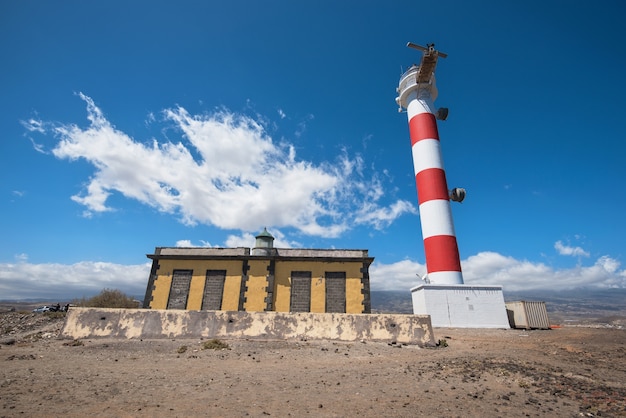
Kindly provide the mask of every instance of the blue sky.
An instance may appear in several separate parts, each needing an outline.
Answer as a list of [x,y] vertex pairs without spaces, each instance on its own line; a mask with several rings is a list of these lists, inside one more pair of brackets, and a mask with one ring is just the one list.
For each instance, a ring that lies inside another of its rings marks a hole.
[[440,95],[434,105],[451,109],[448,121],[438,123],[449,187],[464,187],[469,195],[452,208],[466,284],[502,284],[506,290],[626,287],[625,217],[626,141],[626,35],[624,2],[372,1],[90,2],[5,1],[0,4],[0,106],[2,110],[0,150],[0,298],[68,298],[92,295],[107,287],[142,296],[149,274],[148,254],[157,246],[253,246],[255,234],[267,227],[280,247],[368,249],[376,260],[371,269],[373,290],[407,290],[416,284],[425,267],[406,113],[398,113],[394,98],[399,76],[421,57],[405,43],[431,43],[450,56],[439,61],[436,75]]

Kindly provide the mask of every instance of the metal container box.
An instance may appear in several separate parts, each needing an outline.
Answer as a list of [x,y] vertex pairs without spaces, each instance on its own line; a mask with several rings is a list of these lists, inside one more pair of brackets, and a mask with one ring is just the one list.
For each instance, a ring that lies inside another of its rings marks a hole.
[[550,329],[550,325],[545,302],[524,301],[505,302],[505,304],[510,325],[512,328],[533,329]]

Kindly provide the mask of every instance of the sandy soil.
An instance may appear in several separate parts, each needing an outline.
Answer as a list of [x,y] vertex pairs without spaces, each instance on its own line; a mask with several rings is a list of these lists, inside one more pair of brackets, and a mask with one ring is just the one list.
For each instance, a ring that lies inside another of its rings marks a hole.
[[42,314],[8,313],[0,316],[0,416],[66,416],[147,417],[230,416],[410,417],[421,416],[480,417],[555,416],[626,416],[626,329],[568,327],[544,331],[435,329],[436,340],[445,340],[448,345],[430,349],[370,342],[340,343],[330,341],[266,342],[227,339],[228,349],[204,349],[202,340],[91,340],[73,341],[57,339],[63,318],[42,319]]

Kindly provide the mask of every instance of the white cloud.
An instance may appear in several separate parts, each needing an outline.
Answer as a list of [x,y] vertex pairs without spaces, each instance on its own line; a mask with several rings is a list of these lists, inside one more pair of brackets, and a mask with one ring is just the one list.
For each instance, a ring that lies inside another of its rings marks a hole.
[[560,255],[575,256],[579,256],[588,257],[591,255],[586,251],[580,247],[573,247],[565,245],[561,241],[557,241],[554,245],[554,247]]
[[26,256],[20,255],[21,262],[13,263],[0,263],[0,294],[4,300],[35,298],[47,299],[51,302],[66,301],[76,298],[93,296],[105,288],[118,289],[131,296],[143,298],[146,288],[151,264],[147,263],[139,265],[123,265],[111,263],[85,261],[69,265],[53,263],[33,264],[25,262]]
[[30,120],[24,121],[21,122],[24,127],[30,132],[35,132],[44,133],[46,132],[45,123],[40,120],[36,120],[38,119],[31,118]]
[[203,240],[200,240],[200,244],[195,244],[190,240],[179,240],[175,243],[175,247],[185,247],[183,248],[200,247],[208,248],[215,247],[208,242]]
[[367,208],[368,205],[364,205],[355,220],[358,223],[364,223],[371,224],[376,229],[382,229],[387,226],[388,226],[396,219],[404,213],[408,213],[417,214],[418,212],[416,208],[410,203],[406,201],[400,200],[392,204],[391,206],[387,207]]
[[255,236],[250,233],[243,233],[240,235],[228,235],[225,244],[226,247],[231,248],[243,247],[252,248],[255,242]]
[[[46,133],[47,127],[45,123],[37,119],[32,118],[26,121],[20,121],[22,125],[28,132],[33,133],[38,133],[42,134]],[[27,133],[25,135],[30,141],[34,149],[39,153],[46,154],[45,148],[43,144],[38,143],[31,137]]]
[[493,252],[482,252],[462,262],[464,273],[465,282],[469,284],[499,284],[512,291],[534,289],[541,289],[562,290],[585,287],[610,288],[626,288],[626,270],[619,270],[620,262],[608,256],[600,257],[592,266],[584,266],[578,265],[572,268],[562,269],[556,269],[545,264],[527,261],[522,261]]
[[278,113],[280,118],[283,119],[287,116],[286,115],[285,113],[282,109],[278,109]]
[[23,263],[27,261],[28,259],[28,255],[24,253],[19,253],[21,254],[16,254],[14,257],[17,262]]
[[156,117],[153,112],[149,112],[146,117],[145,124],[147,126],[148,126],[153,123],[156,122]]
[[29,141],[30,140],[33,147],[36,151],[43,154],[47,154],[47,153],[43,144],[38,144],[40,143],[35,142],[33,138],[29,137]]
[[462,261],[463,274],[465,283],[470,284],[501,285],[505,286],[507,290],[520,290],[530,288],[550,288],[556,284],[551,280],[554,272],[547,266],[542,263],[536,263],[522,260],[522,261],[494,252],[481,252]]
[[[542,263],[520,260],[493,252],[481,252],[462,261],[463,276],[465,284],[486,285],[502,285],[506,291],[515,291],[535,289],[565,290],[569,289],[590,287],[601,288],[626,288],[626,270],[620,270],[620,262],[608,256],[600,257],[592,266],[578,266],[567,269],[556,269]],[[390,264],[382,264],[374,262],[370,270],[371,287],[375,290],[407,290],[423,282],[415,274],[423,275],[426,270],[424,265],[408,260],[404,260],[399,262]]]
[[375,261],[370,268],[370,285],[372,290],[407,290],[424,282],[417,275],[423,276],[426,272],[425,265],[409,260],[403,260],[398,262],[390,264],[382,264]]
[[180,240],[175,243],[175,247],[184,247],[182,248],[196,247],[196,245],[193,245],[191,241],[189,240]]
[[[233,248],[240,247],[253,248],[256,241],[255,235],[248,233],[244,233],[240,235],[228,235],[225,244],[226,247]],[[275,248],[298,248],[302,245],[296,241],[288,240],[282,232],[276,229],[271,229],[270,234],[274,237],[273,246]]]
[[95,172],[86,182],[85,190],[71,198],[88,209],[85,214],[115,210],[108,203],[111,194],[116,192],[167,213],[177,214],[185,225],[201,223],[227,229],[256,232],[263,226],[294,228],[303,234],[336,237],[359,223],[381,228],[405,213],[417,213],[409,202],[399,201],[382,204],[384,188],[377,177],[366,178],[360,156],[350,156],[344,151],[335,160],[317,164],[297,159],[294,147],[283,143],[276,145],[264,129],[265,124],[246,116],[221,110],[209,115],[191,115],[181,107],[164,111],[166,122],[172,124],[184,136],[180,142],[152,140],[149,145],[135,140],[113,126],[90,98],[80,92],[79,96],[87,103],[87,117],[91,124],[86,129],[74,124],[25,123],[34,131],[53,131],[60,139],[51,152],[58,158],[71,160],[84,159],[94,166]]
[[608,256],[602,256],[597,260],[596,265],[606,272],[611,273],[617,273],[622,275],[626,274],[626,271],[618,272],[620,265],[619,261],[613,259]]

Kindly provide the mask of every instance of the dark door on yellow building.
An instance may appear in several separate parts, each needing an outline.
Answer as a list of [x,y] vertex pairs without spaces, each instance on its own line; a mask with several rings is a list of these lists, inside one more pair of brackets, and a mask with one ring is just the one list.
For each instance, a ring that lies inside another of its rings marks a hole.
[[325,279],[326,307],[326,312],[342,313],[346,312],[346,272],[325,272]]
[[290,312],[310,312],[311,292],[311,271],[293,271],[291,274],[291,289]]
[[167,309],[186,309],[187,302],[192,274],[193,270],[173,270],[172,281],[167,307]]
[[207,270],[202,306],[202,310],[220,310],[222,303],[224,285],[226,274],[226,270]]

